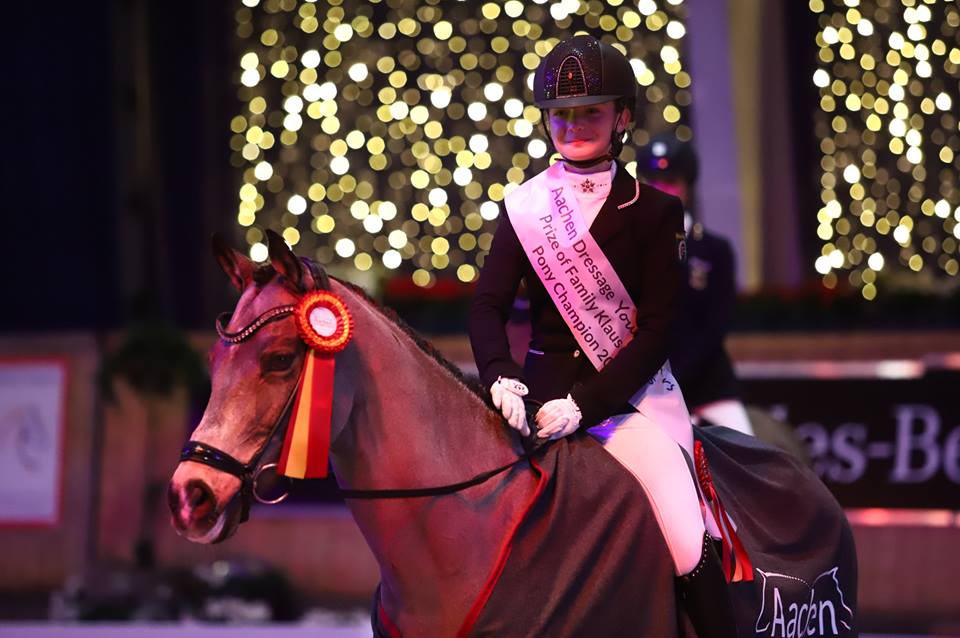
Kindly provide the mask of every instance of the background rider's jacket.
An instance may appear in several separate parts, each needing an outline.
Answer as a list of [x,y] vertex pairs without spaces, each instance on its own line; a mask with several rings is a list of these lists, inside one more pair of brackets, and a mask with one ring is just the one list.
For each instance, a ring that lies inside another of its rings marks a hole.
[[[500,376],[521,379],[530,387],[530,398],[543,402],[571,394],[582,411],[582,427],[589,427],[612,415],[633,411],[627,400],[658,371],[667,359],[670,326],[675,313],[684,271],[682,259],[685,255],[682,205],[678,199],[635,181],[620,164],[608,196],[589,231],[618,274],[636,306],[638,331],[632,340],[599,374],[583,353],[526,256],[505,211],[501,213],[500,222],[478,282],[469,320],[470,339],[482,382],[487,388]],[[526,280],[529,295],[532,331],[530,348],[523,369],[512,360],[504,328],[521,278]],[[549,213],[547,201],[542,214]],[[526,214],[541,214],[533,209]],[[621,210],[617,206],[631,202]]]
[[736,295],[734,253],[728,241],[707,231],[698,223],[692,226],[687,238],[686,280],[674,331],[674,342],[669,355],[673,372],[682,389],[687,406],[691,409],[722,400],[739,398],[739,387],[724,342],[732,318]]

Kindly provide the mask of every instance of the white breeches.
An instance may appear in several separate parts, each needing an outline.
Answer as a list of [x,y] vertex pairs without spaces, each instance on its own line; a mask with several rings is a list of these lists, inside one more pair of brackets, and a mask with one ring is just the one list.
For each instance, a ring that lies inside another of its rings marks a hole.
[[669,367],[665,367],[666,380],[660,385],[662,371],[655,378],[655,382],[643,390],[647,394],[632,402],[640,412],[614,416],[587,431],[636,477],[646,494],[672,557],[677,575],[688,574],[700,561],[705,529],[715,538],[721,535],[709,509],[701,507],[698,489],[682,450],[693,459],[693,438],[691,421],[681,394],[670,374]]
[[738,400],[728,399],[710,403],[697,408],[693,415],[694,422],[698,423],[700,419],[704,419],[716,425],[723,426],[751,436],[755,434],[743,403]]

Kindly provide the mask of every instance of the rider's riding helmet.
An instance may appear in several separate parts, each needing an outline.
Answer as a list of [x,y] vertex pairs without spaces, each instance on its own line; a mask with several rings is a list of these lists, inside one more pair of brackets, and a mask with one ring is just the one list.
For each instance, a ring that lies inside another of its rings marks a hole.
[[[637,82],[633,69],[625,57],[619,50],[588,35],[578,35],[558,43],[543,59],[535,72],[533,92],[535,105],[542,110],[543,122],[546,128],[546,109],[553,108],[586,106],[615,100],[617,111],[627,107],[633,122],[635,115]],[[614,129],[611,133],[612,155],[587,162],[604,161],[618,155],[623,145],[623,139]]]
[[667,177],[679,177],[683,179],[690,185],[695,184],[698,174],[698,160],[692,144],[679,140],[673,134],[658,134],[652,138],[650,142],[638,150],[637,157],[637,169],[639,174],[648,179],[661,179]]

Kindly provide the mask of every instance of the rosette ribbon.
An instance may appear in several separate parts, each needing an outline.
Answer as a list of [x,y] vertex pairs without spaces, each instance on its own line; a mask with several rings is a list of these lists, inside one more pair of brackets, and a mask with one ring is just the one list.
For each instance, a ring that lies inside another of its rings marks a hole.
[[278,474],[299,479],[327,477],[328,469],[335,368],[335,354],[344,349],[352,337],[353,323],[348,309],[338,295],[322,290],[304,294],[293,313],[300,337],[308,347],[298,384],[296,394],[277,469]]

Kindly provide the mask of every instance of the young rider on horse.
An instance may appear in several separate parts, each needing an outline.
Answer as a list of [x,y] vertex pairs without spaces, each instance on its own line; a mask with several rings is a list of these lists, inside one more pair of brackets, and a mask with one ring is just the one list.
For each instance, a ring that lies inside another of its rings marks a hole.
[[[712,517],[705,523],[697,488],[684,455],[694,456],[690,417],[667,360],[668,333],[682,283],[685,250],[682,206],[677,199],[637,182],[616,159],[635,111],[636,80],[628,60],[616,49],[584,34],[560,42],[542,61],[534,77],[534,102],[543,112],[543,123],[562,160],[511,192],[480,277],[470,316],[470,337],[480,376],[507,422],[524,435],[529,434],[524,399],[543,403],[535,417],[538,438],[558,439],[585,428],[641,482],[673,558],[682,600],[700,638],[736,636],[730,599],[721,565],[710,536],[720,536]],[[505,325],[521,279],[526,281],[530,299],[532,330],[530,347],[522,370],[511,358]]]

